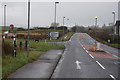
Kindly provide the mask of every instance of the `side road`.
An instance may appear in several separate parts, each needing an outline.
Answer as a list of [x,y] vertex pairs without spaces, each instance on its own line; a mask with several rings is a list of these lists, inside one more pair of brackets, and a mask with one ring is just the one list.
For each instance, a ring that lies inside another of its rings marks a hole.
[[19,78],[46,78],[46,79],[51,77],[53,70],[54,72],[54,68],[55,68],[57,63],[58,63],[61,56],[63,52],[63,50],[51,50],[49,51],[44,54],[40,56],[38,60],[28,64],[19,69],[8,77],[8,79]]

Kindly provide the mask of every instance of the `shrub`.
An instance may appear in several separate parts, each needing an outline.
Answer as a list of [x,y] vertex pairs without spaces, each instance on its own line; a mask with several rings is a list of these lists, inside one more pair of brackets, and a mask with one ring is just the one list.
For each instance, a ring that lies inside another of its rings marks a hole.
[[14,49],[12,45],[9,44],[11,43],[5,42],[3,43],[2,44],[2,53],[4,57],[4,55],[8,55],[12,54],[13,50]]

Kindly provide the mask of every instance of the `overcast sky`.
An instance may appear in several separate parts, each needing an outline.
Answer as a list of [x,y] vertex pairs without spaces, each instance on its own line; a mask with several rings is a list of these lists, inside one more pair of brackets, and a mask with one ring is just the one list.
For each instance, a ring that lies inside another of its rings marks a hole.
[[[68,25],[70,27],[76,24],[85,26],[86,27],[92,25],[94,25],[94,20],[95,22],[94,16],[98,16],[98,25],[101,26],[105,23],[106,24],[111,23],[113,20],[112,10],[116,12],[116,21],[118,18],[118,0],[115,1],[117,2],[113,2],[114,1],[110,0],[111,2],[107,2],[109,0],[105,0],[107,1],[105,2],[99,2],[101,1],[96,2],[92,1],[93,2],[89,2],[85,1],[87,2],[72,2],[73,1],[67,2],[61,2],[58,4],[57,5],[57,21],[61,26],[63,22],[63,16],[67,17],[66,18],[65,21],[65,25]],[[0,26],[3,25],[3,5],[6,4],[7,6],[7,25],[13,24],[18,27],[23,27],[27,28],[27,1],[25,2],[15,2],[15,0],[14,1],[14,2],[7,1],[5,2],[2,1],[0,5]],[[31,27],[38,26],[42,26],[47,27],[45,26],[50,26],[51,24],[54,20],[54,11],[55,5],[54,7],[54,2],[37,2],[37,0],[33,2],[32,0],[31,1]],[[66,20],[69,18],[69,21]]]

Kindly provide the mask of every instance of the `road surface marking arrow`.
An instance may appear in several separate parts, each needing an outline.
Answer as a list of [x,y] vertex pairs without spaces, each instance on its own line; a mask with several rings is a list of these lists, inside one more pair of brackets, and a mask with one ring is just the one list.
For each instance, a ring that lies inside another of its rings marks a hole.
[[80,69],[81,69],[81,65],[80,67],[81,62],[77,60],[76,59],[76,63],[75,61],[77,67],[75,68]]

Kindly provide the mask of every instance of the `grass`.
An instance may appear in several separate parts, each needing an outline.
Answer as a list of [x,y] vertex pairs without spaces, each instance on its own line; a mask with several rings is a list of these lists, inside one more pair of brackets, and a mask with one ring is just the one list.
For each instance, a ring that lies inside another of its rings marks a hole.
[[[58,41],[68,41],[74,33],[75,32],[70,32],[66,34],[65,35],[58,39]],[[65,40],[64,37],[66,36],[67,36]]]
[[[47,51],[51,49],[64,49],[65,47],[64,45],[60,45],[48,43],[39,42],[35,42],[32,40],[30,40],[30,53],[28,58],[27,56],[27,52],[25,48],[24,50],[24,45],[22,49],[19,49],[19,47],[17,47],[17,56],[15,57],[14,58],[11,54],[3,56],[2,63],[2,76],[3,78],[7,78],[10,74],[14,72],[19,68],[25,65],[26,64],[38,59],[38,57],[42,54],[43,54],[44,51]],[[6,39],[5,41],[10,43],[11,46],[13,42],[13,41],[12,39]],[[23,39],[17,39],[17,46],[19,46],[19,43],[20,41],[25,42],[25,40]]]
[[[9,31],[7,30],[10,30],[10,26],[6,26],[5,29],[5,30]],[[0,26],[0,30],[4,30],[4,26]],[[14,27],[14,30],[17,30],[17,27]]]
[[120,49],[120,44],[115,44],[109,43],[100,39],[94,37],[90,35],[91,37],[102,43],[115,48]]
[[[70,32],[68,33],[56,40],[48,40],[51,41],[68,41],[74,33],[75,32]],[[64,37],[66,36],[67,36],[65,40]]]

